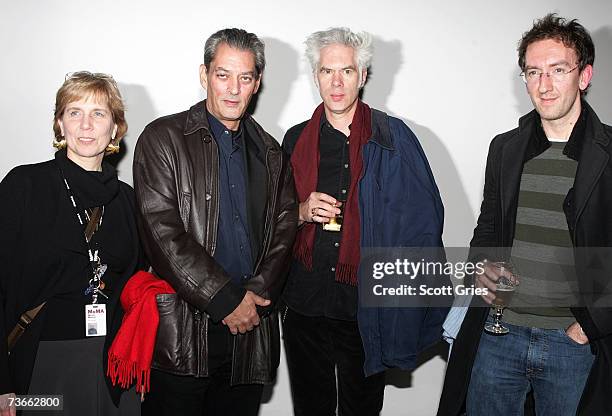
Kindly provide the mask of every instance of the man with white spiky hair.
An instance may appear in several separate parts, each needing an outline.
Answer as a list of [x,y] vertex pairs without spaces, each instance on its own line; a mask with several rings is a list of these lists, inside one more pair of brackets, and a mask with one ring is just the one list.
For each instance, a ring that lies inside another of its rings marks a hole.
[[419,348],[439,340],[445,309],[428,314],[424,308],[358,308],[358,271],[361,249],[365,247],[441,247],[443,208],[438,190],[423,150],[411,130],[400,120],[370,107],[359,99],[359,93],[365,84],[373,53],[371,36],[366,33],[355,33],[347,28],[333,28],[311,34],[306,41],[306,51],[322,101],[310,119],[291,128],[285,135],[282,148],[290,156],[299,200],[299,230],[294,249],[294,260],[283,297],[286,306],[283,316],[284,339],[295,415],[335,415],[337,409],[339,415],[378,415],[382,409],[384,389],[384,369],[392,367],[413,368]]

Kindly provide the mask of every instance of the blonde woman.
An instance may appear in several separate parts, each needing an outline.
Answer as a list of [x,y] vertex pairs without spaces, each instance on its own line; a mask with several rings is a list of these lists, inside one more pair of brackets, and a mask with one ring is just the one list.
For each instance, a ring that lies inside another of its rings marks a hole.
[[[139,406],[135,396],[125,394],[119,409],[120,391],[111,388],[104,371],[106,351],[121,322],[123,313],[119,303],[119,296],[126,281],[137,269],[142,258],[135,224],[133,189],[119,181],[115,169],[104,159],[105,155],[118,151],[120,141],[127,131],[123,102],[116,83],[110,75],[79,72],[69,75],[57,93],[53,126],[57,151],[53,160],[35,164],[16,167],[0,183],[0,261],[2,272],[0,279],[0,410],[0,415],[14,415],[19,401],[11,400],[14,394],[63,395],[63,415],[105,414],[139,414]],[[46,404],[50,410],[56,402]],[[9,343],[10,355],[5,350]]]

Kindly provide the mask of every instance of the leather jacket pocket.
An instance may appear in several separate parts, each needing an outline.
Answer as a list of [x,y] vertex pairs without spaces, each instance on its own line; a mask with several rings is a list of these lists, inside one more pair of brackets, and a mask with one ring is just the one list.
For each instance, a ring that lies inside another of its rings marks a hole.
[[232,378],[231,381],[232,385],[243,384],[269,384],[273,382],[280,362],[280,339],[279,318],[276,311],[265,317],[261,318],[260,323],[255,329],[244,334],[239,334],[235,337]]
[[185,231],[188,231],[189,225],[189,220],[191,209],[191,202],[192,198],[190,193],[182,192],[181,190],[181,198],[179,207],[181,219],[183,223]]
[[176,374],[195,374],[194,349],[195,343],[193,329],[194,320],[188,304],[181,299],[175,294],[158,294],[156,299],[159,315],[159,323],[153,356],[152,366],[157,369]]

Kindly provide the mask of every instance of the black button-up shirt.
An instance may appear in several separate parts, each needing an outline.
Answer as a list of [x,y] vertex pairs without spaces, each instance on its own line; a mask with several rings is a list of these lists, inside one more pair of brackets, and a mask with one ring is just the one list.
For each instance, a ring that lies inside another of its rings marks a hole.
[[219,184],[220,194],[219,217],[216,248],[214,258],[223,268],[234,282],[240,286],[243,279],[247,279],[251,276],[253,267],[247,212],[246,174],[244,157],[241,148],[245,146],[242,128],[235,132],[229,130],[219,121],[208,112],[208,119],[212,134],[217,143],[219,150]]
[[[340,246],[342,242],[342,232],[324,231],[321,225],[317,223],[313,253],[313,271],[307,271],[300,262],[294,260],[283,298],[287,305],[299,313],[309,316],[322,316],[334,319],[347,320],[356,320],[357,302],[357,288],[346,284],[336,282],[336,267],[338,260]],[[347,199],[350,183],[349,148],[349,140],[343,133],[333,127],[323,115],[321,123],[319,151],[320,156],[317,186],[316,190],[330,195],[343,202]]]

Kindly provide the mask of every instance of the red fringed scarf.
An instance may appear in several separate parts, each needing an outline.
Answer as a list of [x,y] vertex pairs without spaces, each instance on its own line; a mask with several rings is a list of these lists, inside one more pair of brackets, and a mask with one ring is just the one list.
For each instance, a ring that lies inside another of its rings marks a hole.
[[[336,271],[336,281],[357,286],[357,271],[360,258],[360,216],[358,202],[358,182],[361,177],[363,166],[362,153],[363,145],[371,138],[371,109],[359,99],[351,125],[351,131],[349,137],[349,156],[351,180],[347,199],[342,208],[343,212],[342,239]],[[317,187],[320,154],[319,156],[320,122],[324,109],[321,103],[316,109],[298,139],[291,157],[291,164],[293,169],[296,188],[300,202],[304,202]],[[312,263],[315,229],[320,223],[306,223],[298,233],[294,247],[294,257],[303,264],[308,270],[312,270]]]
[[128,280],[122,292],[120,300],[125,313],[121,326],[108,352],[108,364],[107,373],[114,385],[118,382],[122,388],[128,388],[136,378],[136,390],[141,393],[149,391],[151,364],[159,320],[156,298],[156,294],[164,294],[175,293],[174,289],[164,280],[159,278],[148,272],[139,271]]

